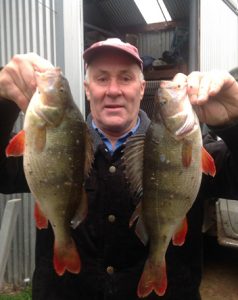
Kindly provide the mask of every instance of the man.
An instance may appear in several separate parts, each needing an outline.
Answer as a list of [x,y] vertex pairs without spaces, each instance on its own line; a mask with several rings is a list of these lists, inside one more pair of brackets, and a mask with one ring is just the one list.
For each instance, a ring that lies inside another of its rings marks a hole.
[[[87,121],[93,139],[95,160],[92,172],[85,185],[88,194],[89,208],[86,220],[72,232],[82,259],[82,269],[79,275],[67,273],[60,277],[55,273],[52,262],[53,234],[51,229],[37,231],[36,248],[36,266],[33,279],[33,300],[99,300],[103,299],[122,300],[138,299],[136,290],[149,249],[141,243],[134,232],[134,228],[128,228],[129,220],[139,200],[130,195],[127,181],[124,177],[122,161],[123,144],[129,136],[146,132],[150,122],[146,114],[139,110],[145,87],[142,71],[142,62],[136,48],[117,39],[110,39],[93,45],[83,53],[86,64],[86,73],[85,88],[91,111]],[[160,299],[173,300],[199,300],[199,286],[201,279],[202,255],[202,236],[201,232],[203,211],[203,197],[208,196],[238,198],[237,186],[238,172],[238,85],[229,73],[217,72],[204,73],[194,72],[187,76],[178,73],[173,79],[180,84],[187,80],[189,97],[196,110],[201,122],[207,123],[224,141],[215,141],[208,135],[204,140],[207,149],[216,160],[217,176],[213,178],[204,176],[199,196],[188,214],[188,233],[185,244],[181,247],[169,246],[166,257],[168,278],[168,288],[165,295]],[[12,127],[20,108],[25,110],[35,89],[35,70],[42,72],[51,67],[50,63],[33,54],[14,56],[0,73],[0,94],[2,98],[0,102],[0,156],[0,192],[11,193],[29,191],[24,176],[21,159],[17,158],[6,159],[4,153]],[[153,292],[145,299],[159,299]]]

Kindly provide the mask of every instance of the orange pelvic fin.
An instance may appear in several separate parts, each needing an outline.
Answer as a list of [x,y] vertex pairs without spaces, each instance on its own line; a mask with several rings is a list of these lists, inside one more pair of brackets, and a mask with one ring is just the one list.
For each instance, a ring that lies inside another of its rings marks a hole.
[[62,276],[66,270],[72,273],[76,274],[80,272],[81,268],[81,262],[75,243],[73,239],[71,239],[69,244],[68,244],[63,247],[59,246],[55,241],[54,250],[54,258],[53,260],[56,273],[60,276]]
[[182,162],[183,166],[187,168],[188,167],[190,166],[192,159],[192,141],[184,140],[182,146]]
[[203,173],[210,175],[214,177],[216,174],[216,168],[215,163],[213,158],[207,151],[203,146],[202,149],[202,169]]
[[48,226],[48,220],[44,215],[42,211],[38,202],[37,200],[35,203],[34,213],[36,225],[38,229],[46,229]]
[[35,137],[34,144],[34,150],[37,152],[35,153],[40,153],[44,150],[46,143],[46,130],[45,126],[38,128],[36,136],[38,137],[36,139]]
[[142,217],[139,217],[138,222],[137,221],[135,232],[138,237],[144,245],[148,245],[147,244],[149,240],[149,237],[147,232],[146,229],[146,228],[142,219]]
[[142,216],[141,212],[142,210],[141,203],[140,201],[136,208],[131,217],[129,223],[129,227],[132,227],[133,225],[136,221],[137,220],[136,226],[135,228],[135,232],[137,236],[145,246],[147,244],[149,239],[148,234],[145,227]]
[[6,155],[7,157],[12,156],[22,156],[24,152],[25,140],[25,132],[26,131],[22,130],[10,140],[8,145],[6,149]]
[[71,221],[71,225],[74,230],[86,217],[88,212],[88,201],[86,192],[84,188],[82,190],[82,195],[79,207],[78,208],[73,219]]
[[184,244],[186,236],[188,229],[187,218],[185,218],[180,225],[177,230],[172,239],[173,243],[173,245],[178,246],[182,246]]
[[158,296],[162,296],[165,294],[167,287],[167,279],[166,268],[165,259],[161,265],[157,265],[153,264],[148,260],[147,260],[145,265],[144,270],[138,285],[137,292],[138,297],[142,298],[147,297],[153,290]]
[[142,208],[141,207],[141,203],[140,201],[136,208],[131,217],[129,223],[129,227],[133,227],[132,226],[136,220],[140,217]]

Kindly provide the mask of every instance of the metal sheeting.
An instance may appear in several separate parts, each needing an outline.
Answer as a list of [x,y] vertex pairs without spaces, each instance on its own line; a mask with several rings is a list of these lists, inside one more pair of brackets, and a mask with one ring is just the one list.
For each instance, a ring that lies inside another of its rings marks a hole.
[[[49,60],[54,64],[56,62],[55,29],[55,18],[56,16],[54,0],[0,0],[0,66],[4,66],[14,54],[18,53],[35,52]],[[20,213],[17,222],[16,232],[13,239],[11,251],[7,265],[5,277],[5,281],[15,285],[22,284],[25,278],[31,278],[34,267],[35,237],[35,223],[33,217],[34,201],[30,194],[4,195],[0,194],[0,224],[6,202],[12,198],[22,198]],[[18,131],[22,128],[23,116],[21,113],[14,130]]]
[[[34,52],[49,60],[55,65],[60,65],[71,85],[71,90],[76,102],[83,112],[84,104],[83,79],[83,63],[82,59],[83,45],[83,31],[82,0],[0,0],[0,66],[4,66],[14,54],[19,53]],[[0,194],[0,224],[2,217],[6,202],[11,199],[21,197],[22,201],[15,234],[5,276],[5,281],[14,285],[22,285],[25,278],[31,278],[34,268],[35,240],[35,222],[33,217],[34,201],[30,194],[4,195]],[[22,128],[23,116],[21,113],[15,125],[14,131],[18,131]]]
[[82,4],[83,0],[0,0],[0,66],[4,66],[14,54],[21,53],[34,52],[47,59],[54,65],[60,66],[65,74],[70,84],[72,93],[77,104],[84,115],[83,69],[84,69],[82,58],[83,44],[83,23]]
[[22,198],[20,212],[18,218],[16,226],[16,230],[12,241],[12,245],[8,261],[4,278],[5,282],[14,286],[23,285],[25,280],[31,279],[32,273],[34,269],[34,262],[35,240],[35,224],[32,216],[33,214],[33,208],[34,202],[30,195],[30,194],[15,194],[11,195],[7,195],[3,197],[1,195],[0,199],[1,205],[0,204],[1,218],[7,200]]
[[[85,96],[83,83],[84,77],[84,63],[82,57],[84,49],[84,38],[83,15],[83,0],[61,0],[63,2],[62,13],[62,18],[57,18],[59,25],[63,23],[64,34],[60,36],[61,33],[58,25],[56,26],[56,30],[59,36],[56,41],[57,45],[57,55],[59,50],[63,43],[64,51],[64,57],[61,58],[64,60],[65,70],[65,75],[69,82],[72,94],[74,98],[75,103],[77,104],[83,115],[85,115]],[[59,57],[58,62],[60,67],[62,62]],[[54,0],[58,3],[60,0]]]
[[[143,17],[134,1],[135,0],[99,0],[101,1],[84,0],[84,13],[85,21],[89,24],[103,28],[116,33],[118,29],[125,27],[140,25],[147,25]],[[171,16],[174,20],[188,19],[189,15],[189,7],[191,0],[163,0]],[[99,16],[102,15],[102,17]]]
[[109,0],[105,1],[98,1],[97,5],[104,11],[111,24],[116,27],[130,26],[132,25],[145,24],[145,20],[144,19],[133,0]]
[[[25,279],[31,278],[34,269],[35,239],[35,222],[33,216],[34,204],[34,200],[30,194],[18,194],[6,195],[0,194],[0,224],[2,219],[3,214],[6,203],[9,200],[18,198],[22,199],[21,203],[20,212],[17,220],[16,229],[13,239],[12,244],[11,251],[9,255],[5,276],[4,278],[6,283],[12,284],[15,286],[19,285],[23,285]],[[19,131],[22,127],[24,117],[22,113],[21,113],[15,126],[14,131]]]
[[174,30],[168,30],[164,31],[143,33],[138,34],[138,47],[140,55],[140,56],[144,56],[148,55],[153,57],[156,59],[162,56],[162,53],[166,50],[170,50],[172,41],[174,36]]
[[[204,0],[201,0],[200,19],[200,67],[201,71],[208,71],[214,69],[219,69],[230,70],[233,68],[238,66],[238,18],[236,14],[221,0],[212,0],[208,1]],[[215,12],[213,11],[215,6]]]
[[179,20],[188,18],[189,14],[189,8],[191,0],[164,0],[165,5],[170,14],[172,19],[175,20]]
[[236,0],[223,0],[234,13],[236,13],[237,16],[238,14],[238,1]]
[[55,59],[54,25],[55,19],[54,0],[44,0],[40,1],[36,0],[21,0],[23,1],[15,0],[0,0],[0,43],[1,47],[0,60],[0,65],[6,64],[13,55],[17,53],[35,52],[51,61],[54,65]]

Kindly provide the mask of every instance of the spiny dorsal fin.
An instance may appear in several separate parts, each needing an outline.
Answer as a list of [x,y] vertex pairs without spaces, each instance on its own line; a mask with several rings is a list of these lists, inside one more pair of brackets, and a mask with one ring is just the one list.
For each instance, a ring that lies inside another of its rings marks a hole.
[[85,133],[85,158],[84,173],[85,177],[89,177],[88,176],[92,168],[92,165],[94,160],[94,156],[92,140],[90,135],[89,130],[86,124],[85,123],[86,128]]
[[144,133],[139,135],[136,135],[129,138],[128,139],[125,145],[124,153],[123,157],[122,157],[125,168],[125,175],[127,179],[130,184],[130,187],[132,194],[136,194],[137,196],[141,196],[142,190],[143,165],[144,142],[145,137]]

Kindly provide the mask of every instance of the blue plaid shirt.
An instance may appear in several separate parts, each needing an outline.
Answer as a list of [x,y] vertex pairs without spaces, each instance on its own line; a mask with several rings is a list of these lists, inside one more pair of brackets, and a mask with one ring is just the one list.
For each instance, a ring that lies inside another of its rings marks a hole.
[[99,129],[96,125],[92,119],[92,125],[94,129],[98,132],[102,140],[105,144],[110,154],[113,155],[114,152],[126,141],[128,137],[134,134],[138,128],[140,124],[140,118],[139,116],[136,125],[128,132],[123,135],[119,138],[118,139],[115,145],[115,148],[113,149],[112,145],[108,138],[105,135],[102,130]]

